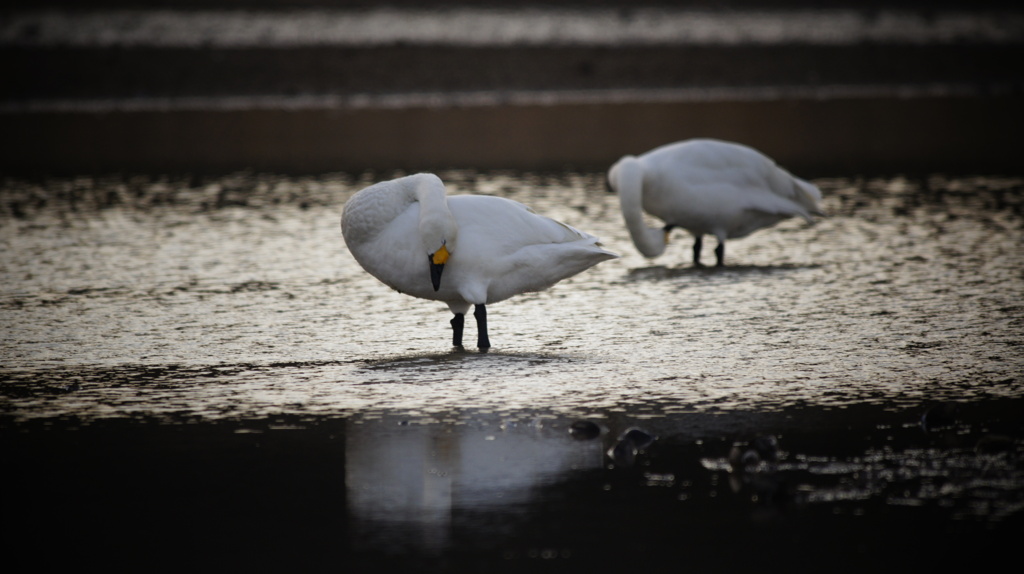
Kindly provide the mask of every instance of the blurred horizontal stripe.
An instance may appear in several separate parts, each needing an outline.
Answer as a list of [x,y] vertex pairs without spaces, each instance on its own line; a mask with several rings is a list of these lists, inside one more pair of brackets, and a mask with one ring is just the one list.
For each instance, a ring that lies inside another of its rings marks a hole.
[[[291,111],[308,110],[382,109],[518,106],[548,106],[594,104],[616,104],[691,103],[724,101],[739,102],[845,99],[964,97],[977,95],[976,86],[936,84],[932,85],[856,85],[725,87],[646,89],[489,91],[333,95],[171,97],[37,100],[24,102],[0,103],[0,114],[81,112],[86,113],[137,112],[277,110]],[[1015,89],[1007,88],[1004,93],[1015,93]]]
[[1016,43],[1024,42],[1024,11],[938,11],[923,13],[901,10],[860,11],[847,9],[819,10],[810,9],[731,11],[685,10],[660,8],[614,9],[564,9],[548,8],[492,9],[458,8],[430,10],[380,8],[369,10],[217,11],[126,10],[71,12],[48,11],[13,13],[0,20],[0,45],[30,47],[79,47],[250,48],[390,45],[395,44],[464,46],[561,45],[611,46],[655,44],[709,46],[799,44],[840,46],[867,43],[899,44]]

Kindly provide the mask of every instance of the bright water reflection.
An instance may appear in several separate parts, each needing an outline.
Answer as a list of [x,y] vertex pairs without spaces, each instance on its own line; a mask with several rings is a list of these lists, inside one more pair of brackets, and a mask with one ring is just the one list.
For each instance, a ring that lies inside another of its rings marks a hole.
[[[723,270],[687,268],[688,239],[683,235],[655,265],[636,254],[618,217],[615,198],[600,191],[600,174],[515,177],[459,172],[447,175],[453,190],[503,194],[602,237],[624,259],[604,263],[545,292],[521,296],[491,308],[494,351],[487,356],[449,352],[448,314],[443,305],[398,295],[365,274],[344,250],[337,217],[347,195],[367,182],[343,178],[181,182],[106,183],[92,180],[11,186],[3,193],[9,214],[2,227],[4,287],[0,297],[0,316],[7,328],[0,344],[8,377],[39,369],[80,379],[86,394],[131,410],[108,385],[89,380],[90,368],[152,366],[170,369],[209,369],[216,375],[199,394],[166,386],[162,393],[184,392],[199,412],[262,413],[269,409],[340,413],[379,409],[515,409],[542,406],[569,412],[654,401],[683,409],[724,408],[765,409],[794,404],[844,404],[870,400],[960,399],[1020,394],[1022,326],[1021,188],[1018,180],[820,180],[829,217],[812,228],[793,220],[730,245],[731,267]],[[32,406],[15,404],[12,412],[34,417]]]

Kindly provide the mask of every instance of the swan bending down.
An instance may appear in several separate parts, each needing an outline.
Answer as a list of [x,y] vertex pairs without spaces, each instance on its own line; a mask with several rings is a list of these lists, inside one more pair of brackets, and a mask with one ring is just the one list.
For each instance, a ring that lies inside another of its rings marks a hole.
[[539,215],[518,202],[493,196],[446,196],[444,184],[435,174],[422,173],[376,184],[358,192],[345,204],[341,224],[344,241],[357,262],[370,274],[399,292],[421,298],[446,302],[455,316],[451,321],[454,346],[461,347],[465,314],[473,304],[478,328],[478,348],[489,349],[485,304],[498,302],[520,293],[543,290],[602,261],[620,256],[602,248],[597,238],[559,222]]
[[[741,238],[761,228],[768,227],[797,214],[812,224],[812,215],[823,215],[818,204],[822,196],[818,187],[792,175],[756,150],[740,144],[708,139],[692,139],[659,147],[640,156],[624,156],[608,172],[609,191],[618,192],[623,216],[635,246],[646,257],[655,258],[664,252],[670,231],[677,227],[688,230],[695,238],[692,262],[699,267],[703,234],[717,236],[718,244],[715,250],[718,266],[724,266],[724,246],[727,238]],[[666,222],[662,229],[649,228],[643,223],[642,211]]]

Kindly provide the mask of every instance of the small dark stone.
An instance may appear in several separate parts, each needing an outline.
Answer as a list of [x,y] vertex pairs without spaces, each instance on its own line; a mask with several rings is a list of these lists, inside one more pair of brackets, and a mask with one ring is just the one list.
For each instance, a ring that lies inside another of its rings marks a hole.
[[569,432],[572,437],[579,440],[590,440],[596,438],[600,435],[601,431],[600,427],[595,423],[585,420],[580,420],[572,423],[569,428]]
[[642,450],[651,445],[656,439],[658,438],[645,431],[636,427],[628,428],[620,437],[620,440],[627,440],[633,443],[638,450]]
[[635,462],[636,456],[643,450],[650,446],[657,438],[649,433],[636,427],[631,427],[622,433],[616,443],[607,452],[608,457],[618,466],[625,467],[631,467]]
[[926,410],[921,419],[921,426],[926,431],[930,431],[952,426],[956,423],[960,408],[957,403],[949,402],[944,402],[935,405]]
[[615,442],[617,443],[606,452],[608,456],[616,466],[627,468],[633,466],[638,452],[635,444],[628,440],[624,439]]

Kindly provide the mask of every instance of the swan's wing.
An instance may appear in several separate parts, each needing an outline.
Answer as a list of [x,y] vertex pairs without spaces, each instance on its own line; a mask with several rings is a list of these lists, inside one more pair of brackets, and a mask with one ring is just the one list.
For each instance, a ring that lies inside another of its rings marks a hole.
[[809,221],[812,221],[811,214],[804,205],[794,199],[773,193],[763,193],[755,195],[749,196],[745,202],[743,207],[744,211],[750,212],[755,211],[767,214],[783,216],[788,217],[788,216],[797,215]]
[[796,192],[797,201],[807,209],[811,214],[821,216],[825,215],[819,204],[822,198],[822,194],[819,188],[813,184],[797,177],[792,176]]
[[581,241],[596,242],[597,238],[562,222],[538,214],[532,209],[518,202],[503,198],[491,196],[466,195],[448,197],[449,207],[459,223],[460,244],[466,243],[467,236],[471,236],[473,244],[487,247],[495,251],[508,252],[533,244],[557,244]]
[[[731,175],[735,184],[769,191],[777,197],[782,198],[799,206],[794,213],[798,214],[810,220],[809,214],[821,214],[819,203],[821,199],[821,192],[816,186],[793,175],[788,171],[775,163],[772,159],[756,150],[734,143],[733,153],[724,154],[727,173]],[[769,205],[778,203],[766,200],[765,203]]]
[[448,205],[459,224],[459,251],[452,254],[451,271],[458,276],[460,293],[468,300],[474,302],[496,302],[520,293],[545,289],[602,261],[619,256],[600,247],[598,238],[553,219],[539,215],[520,203],[492,196],[450,196]]
[[783,168],[778,166],[769,159],[765,158],[769,163],[764,164],[761,169],[762,185],[775,196],[799,206],[798,213],[810,220],[809,214],[821,214],[819,203],[821,199],[821,192],[816,186],[794,176]]
[[795,176],[775,163],[771,158],[752,148],[738,144],[710,140],[704,148],[704,165],[703,177],[709,185],[719,184],[732,187],[732,193],[743,198],[747,208],[759,210],[769,214],[799,215],[811,222],[811,214],[821,214],[819,203],[822,194],[817,187]]
[[[654,166],[655,170],[671,174],[669,177],[693,187],[705,186],[722,190],[730,189],[753,198],[760,192],[768,192],[800,205],[803,213],[820,214],[818,203],[821,199],[821,192],[816,186],[794,176],[758,150],[741,144],[710,139],[694,139],[661,147],[645,155],[644,161]],[[766,204],[774,203],[767,199]]]

